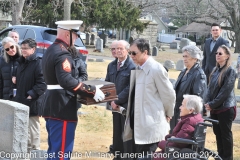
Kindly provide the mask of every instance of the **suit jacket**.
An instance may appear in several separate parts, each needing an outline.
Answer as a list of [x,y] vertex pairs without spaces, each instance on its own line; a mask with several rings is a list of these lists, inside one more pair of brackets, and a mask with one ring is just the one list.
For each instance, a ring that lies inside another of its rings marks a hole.
[[117,95],[118,95],[118,100],[115,100],[115,104],[119,105],[125,108],[126,110],[127,106],[129,92],[130,76],[131,70],[135,69],[136,66],[135,65],[131,58],[128,56],[123,66],[117,71],[117,65],[118,59],[113,60],[108,66],[107,70],[107,74],[105,80],[106,81],[110,82],[115,83]]
[[205,42],[205,44],[203,54],[204,57],[202,63],[202,67],[207,77],[208,80],[210,74],[212,71],[212,70],[216,65],[216,58],[215,54],[219,46],[224,45],[228,46],[229,47],[230,47],[229,44],[228,40],[226,40],[221,37],[219,37],[211,53],[210,49],[210,45],[212,40],[212,38],[208,38]]
[[[123,136],[123,141],[129,140],[133,138],[132,134],[132,130],[130,126],[130,111],[133,106],[134,108],[134,136],[136,144],[147,144],[159,142],[159,141],[164,139],[165,135],[168,134],[170,128],[168,123],[166,119],[166,116],[172,117],[173,116],[175,100],[176,99],[175,92],[171,83],[168,78],[168,75],[165,69],[161,64],[157,62],[150,56],[145,63],[142,70],[131,70],[130,83],[129,98]],[[132,97],[133,92],[132,91],[135,84],[135,94],[134,105],[132,106],[132,102],[131,95]]]

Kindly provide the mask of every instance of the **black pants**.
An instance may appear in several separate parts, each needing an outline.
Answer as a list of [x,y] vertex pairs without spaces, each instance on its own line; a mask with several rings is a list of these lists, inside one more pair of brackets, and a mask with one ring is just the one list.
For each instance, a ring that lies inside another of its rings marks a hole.
[[234,117],[234,109],[232,106],[232,108],[224,112],[217,114],[211,114],[211,118],[219,121],[219,124],[213,124],[213,129],[215,136],[216,134],[217,149],[219,156],[224,160],[233,160],[233,138],[231,128],[232,128],[232,124]]
[[174,110],[174,115],[170,121],[170,132],[171,134],[173,130],[179,121],[180,117],[180,111],[179,106],[181,106],[181,104],[177,103],[179,104],[176,103]]
[[132,149],[132,153],[139,153],[140,156],[145,157],[145,158],[134,157],[132,160],[150,160],[151,158],[150,156],[155,152],[158,146],[157,147],[158,142],[149,144],[135,144],[134,131],[133,129],[133,137],[132,144],[133,148]]
[[126,142],[123,142],[122,135],[124,129],[125,117],[118,113],[114,112],[113,113],[113,146],[112,144],[113,148],[114,160],[122,159],[124,158],[122,158],[124,154],[122,153],[131,153],[132,151],[132,144],[131,140]]

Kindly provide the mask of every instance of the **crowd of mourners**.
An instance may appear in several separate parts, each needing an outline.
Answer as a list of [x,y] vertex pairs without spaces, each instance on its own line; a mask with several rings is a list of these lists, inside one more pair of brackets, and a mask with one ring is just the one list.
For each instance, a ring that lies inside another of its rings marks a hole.
[[[131,44],[124,40],[114,40],[110,46],[114,60],[108,64],[105,81],[115,83],[118,100],[107,102],[106,106],[112,110],[113,120],[113,140],[109,148],[115,159],[138,159],[138,157],[127,157],[130,153],[141,154],[147,159],[161,160],[166,158],[159,155],[163,155],[168,138],[179,138],[192,139],[195,127],[199,122],[203,122],[203,117],[209,115],[211,119],[218,120],[219,124],[213,124],[213,131],[215,135],[218,155],[224,160],[233,160],[233,148],[232,123],[236,116],[236,103],[234,91],[234,86],[237,75],[231,64],[232,54],[230,50],[229,42],[221,37],[221,26],[213,22],[211,29],[211,38],[206,39],[203,51],[193,45],[188,45],[182,48],[182,58],[185,68],[180,73],[174,86],[170,81],[168,75],[168,70],[151,56],[149,43],[146,39],[140,38],[135,39]],[[9,32],[8,36],[2,40],[2,47],[0,61],[0,98],[17,102],[29,106],[28,152],[40,149],[40,125],[39,116],[45,117],[48,136],[48,154],[59,153],[72,153],[77,122],[77,111],[81,105],[77,100],[77,95],[82,95],[90,97],[99,102],[105,99],[104,93],[100,90],[101,86],[91,86],[84,83],[88,78],[85,66],[73,44],[78,37],[78,28],[81,22],[73,21],[58,21],[57,37],[55,41],[47,50],[43,57],[36,56],[37,42],[30,38],[23,40],[19,45],[19,34],[14,30]],[[189,148],[189,145],[170,142],[168,146],[180,148]],[[56,156],[47,159],[62,159]],[[63,159],[70,159],[69,156]]]

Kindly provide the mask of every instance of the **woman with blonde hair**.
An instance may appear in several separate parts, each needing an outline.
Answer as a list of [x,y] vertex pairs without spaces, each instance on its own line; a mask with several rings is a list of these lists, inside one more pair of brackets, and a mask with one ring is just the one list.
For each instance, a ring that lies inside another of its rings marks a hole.
[[13,96],[13,89],[15,85],[13,84],[13,80],[14,80],[16,75],[16,71],[18,64],[17,60],[21,55],[21,53],[19,45],[10,37],[7,37],[2,40],[2,44],[4,52],[2,57],[0,57],[0,98],[3,99],[7,100],[11,100]]
[[222,159],[227,160],[233,160],[233,140],[231,128],[232,128],[232,123],[236,115],[236,101],[234,91],[234,86],[237,75],[234,69],[231,65],[231,59],[232,55],[229,48],[225,45],[221,45],[218,49],[216,53],[216,66],[210,75],[209,80],[209,84],[207,92],[205,99],[205,107],[207,111],[210,111],[211,118],[219,121],[219,124],[213,124],[213,131],[216,136],[217,148],[218,153]]

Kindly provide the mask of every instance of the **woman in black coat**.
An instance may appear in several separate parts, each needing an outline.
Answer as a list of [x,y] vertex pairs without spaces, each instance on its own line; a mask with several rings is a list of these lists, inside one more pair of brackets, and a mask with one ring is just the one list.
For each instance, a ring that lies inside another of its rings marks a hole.
[[21,43],[22,56],[18,59],[19,65],[17,69],[16,79],[17,80],[13,82],[16,83],[17,90],[16,97],[13,99],[17,102],[24,104],[30,108],[29,127],[28,147],[28,151],[41,149],[40,148],[40,123],[38,115],[38,111],[39,105],[38,101],[41,95],[43,95],[46,90],[46,84],[44,80],[43,75],[41,64],[41,60],[40,58],[36,56],[35,52],[36,48],[36,41],[30,38],[25,40]]
[[12,81],[12,77],[13,79],[16,75],[16,69],[18,65],[17,59],[21,56],[20,48],[16,42],[10,37],[7,37],[2,40],[3,51],[3,55],[4,56],[0,57],[0,98],[3,99],[7,100],[11,100],[13,96],[13,88],[15,88],[15,86]]
[[218,153],[220,157],[224,160],[233,160],[233,138],[231,129],[232,127],[232,123],[236,115],[236,101],[234,91],[234,87],[237,76],[235,71],[231,65],[231,57],[232,55],[229,48],[225,45],[221,45],[218,49],[216,53],[216,66],[210,75],[209,80],[209,84],[207,92],[205,99],[206,104],[205,105],[207,111],[210,111],[211,118],[219,121],[219,124],[213,124],[213,131],[216,136],[217,148]]
[[200,66],[200,63],[203,58],[202,53],[202,51],[196,46],[192,45],[188,45],[188,46],[183,47],[182,52],[183,50],[183,61],[186,68],[184,70],[183,69],[179,75],[174,88],[176,93],[176,102],[174,111],[174,115],[171,120],[170,122],[171,132],[178,122],[178,121],[180,117],[180,112],[179,107],[181,106],[183,99],[183,95],[188,94],[193,95],[197,95],[203,98],[204,90],[206,90],[206,83],[207,85],[206,78],[204,72]]

